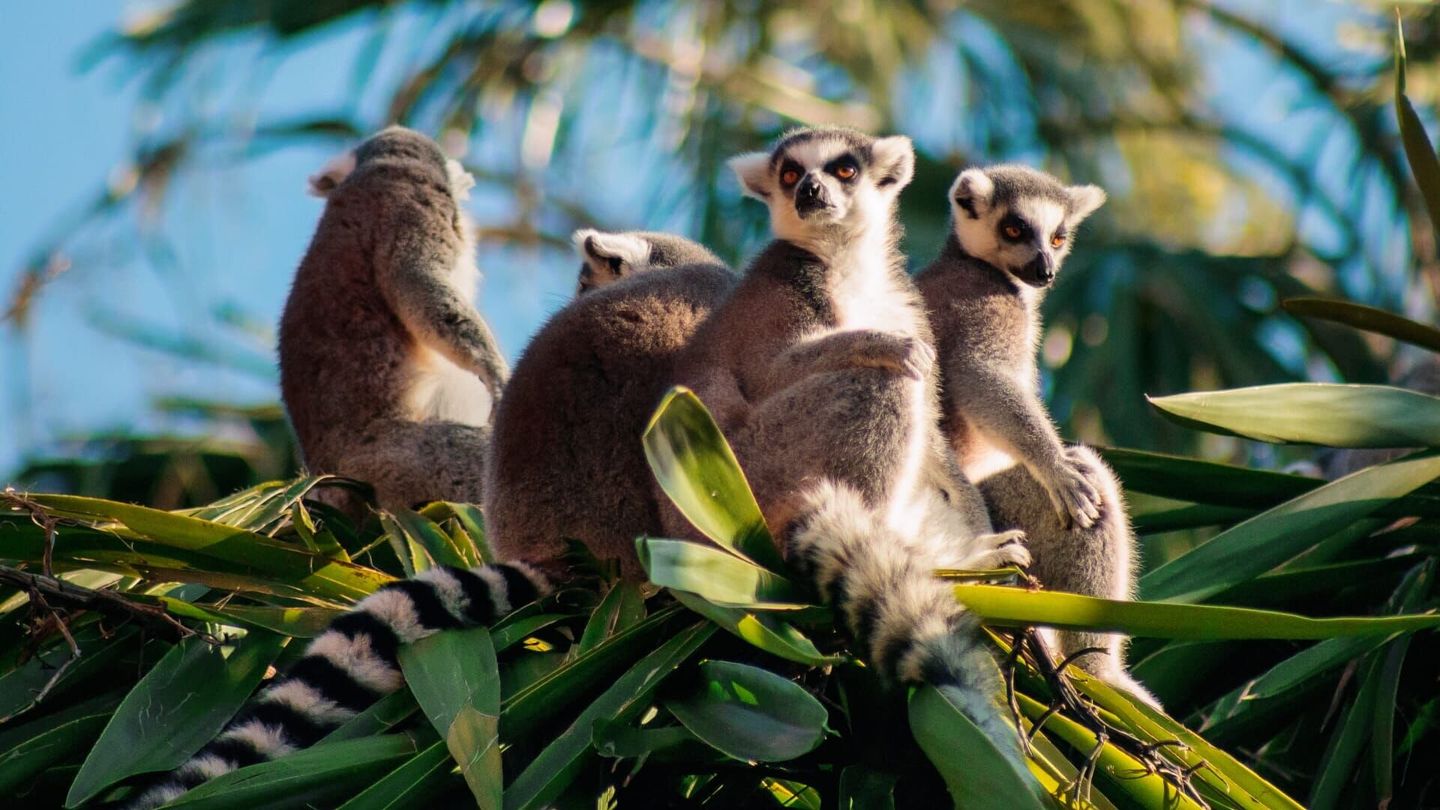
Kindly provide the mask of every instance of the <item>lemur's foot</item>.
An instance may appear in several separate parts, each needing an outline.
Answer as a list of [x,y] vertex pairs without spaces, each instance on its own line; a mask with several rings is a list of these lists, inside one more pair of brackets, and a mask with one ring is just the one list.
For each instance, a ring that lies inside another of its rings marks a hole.
[[989,570],[1012,566],[1027,567],[1032,563],[1032,556],[1024,544],[1026,536],[1022,530],[1010,530],[1002,532],[979,535],[972,542],[973,551],[963,562],[960,568],[968,570]]
[[1086,469],[1067,454],[1066,458],[1058,463],[1048,478],[1043,482],[1062,527],[1068,529],[1075,525],[1085,530],[1099,522],[1101,514],[1102,499],[1099,491],[1086,474]]

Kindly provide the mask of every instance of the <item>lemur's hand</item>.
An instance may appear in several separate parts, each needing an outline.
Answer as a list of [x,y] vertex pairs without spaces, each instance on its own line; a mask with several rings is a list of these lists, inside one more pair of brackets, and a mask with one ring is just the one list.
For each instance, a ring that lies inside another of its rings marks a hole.
[[1083,529],[1089,528],[1099,521],[1101,514],[1102,498],[1100,492],[1091,482],[1085,468],[1067,452],[1064,457],[1057,460],[1051,472],[1042,482],[1051,500],[1062,527],[1068,529],[1075,525]]
[[968,544],[968,556],[956,567],[967,570],[989,570],[1003,568],[1010,566],[1027,567],[1032,563],[1032,556],[1024,544],[1026,536],[1022,530],[1010,530],[1002,532],[979,535]]
[[876,331],[864,345],[857,359],[862,365],[893,370],[917,380],[924,380],[930,373],[936,358],[936,352],[928,342],[914,337]]

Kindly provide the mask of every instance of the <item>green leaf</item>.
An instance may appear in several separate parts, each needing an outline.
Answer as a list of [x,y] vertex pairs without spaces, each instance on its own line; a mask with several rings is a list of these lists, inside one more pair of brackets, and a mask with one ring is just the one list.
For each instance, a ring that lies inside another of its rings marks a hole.
[[1377,803],[1378,807],[1388,807],[1393,799],[1394,781],[1394,745],[1395,719],[1400,710],[1397,703],[1402,670],[1413,636],[1405,636],[1395,642],[1385,654],[1379,673],[1375,699],[1372,714],[1371,752]]
[[1316,773],[1317,777],[1313,786],[1309,805],[1312,810],[1328,810],[1338,806],[1347,787],[1353,779],[1355,767],[1373,730],[1373,715],[1377,701],[1382,661],[1378,656],[1370,656],[1363,666],[1359,689],[1353,701],[1346,709],[1330,740]]
[[714,419],[691,390],[675,386],[665,395],[645,431],[643,442],[649,465],[661,487],[684,516],[707,537],[721,546],[774,572],[783,572],[785,567],[739,464]]
[[576,649],[580,653],[587,652],[606,639],[644,619],[646,614],[644,599],[637,584],[617,581],[591,615]]
[[740,761],[780,762],[790,760],[809,752],[821,743],[828,718],[825,708],[803,687],[763,669],[727,661],[705,661],[698,666],[700,679],[688,693],[667,699],[663,705],[694,735],[718,750]]
[[472,565],[465,553],[450,536],[431,520],[409,509],[401,509],[393,512],[393,519],[407,537],[413,539],[424,551],[432,565],[446,565],[465,569]]
[[1143,598],[1177,601],[1199,601],[1261,574],[1289,560],[1321,540],[1440,475],[1440,456],[1428,454],[1408,457],[1354,473],[1287,502],[1223,532],[1197,548],[1153,570],[1141,579],[1140,587]]
[[1440,446],[1440,398],[1390,386],[1307,383],[1291,383],[1219,391],[1190,393],[1149,399],[1150,403],[1175,422],[1193,428],[1274,443],[1301,443],[1354,448],[1403,448]]
[[228,659],[198,636],[187,637],[166,654],[126,696],[82,765],[66,797],[66,807],[75,807],[122,779],[135,774],[166,770],[176,767],[215,736],[251,694],[286,641],[285,637],[255,630],[243,639]]
[[[344,614],[342,610],[326,608],[274,607],[261,606],[197,604],[163,595],[155,600],[174,616],[236,626],[258,628],[293,637],[313,638],[322,634],[334,619]],[[148,601],[138,597],[136,601]]]
[[498,728],[501,697],[498,664],[489,632],[484,627],[437,633],[401,649],[399,659],[407,684],[457,763],[480,808],[496,810],[501,806],[503,783]]
[[1401,138],[1409,165],[1423,196],[1433,227],[1440,228],[1440,162],[1418,115],[1405,95],[1406,75],[1406,55],[1402,28],[1397,15],[1396,70],[1395,98],[1397,117]]
[[691,610],[703,616],[756,647],[784,659],[811,666],[827,666],[845,660],[843,656],[826,656],[817,649],[812,641],[792,625],[771,612],[759,612],[716,605],[699,596],[683,591],[671,591],[677,600]]
[[410,689],[402,689],[383,697],[327,735],[321,742],[331,743],[364,738],[383,734],[405,722],[420,708]]
[[505,792],[505,810],[523,810],[547,806],[570,784],[588,756],[595,754],[591,744],[594,724],[598,721],[623,721],[643,709],[660,683],[697,650],[713,634],[715,627],[707,622],[690,627],[672,636],[660,647],[644,657],[611,685],[573,721],[571,725],[533,759]]
[[118,703],[121,695],[112,693],[91,698],[55,713],[21,725],[9,728],[0,736],[0,795],[14,795],[19,787],[36,774],[84,750],[102,731]]
[[1126,492],[1142,492],[1175,500],[1228,507],[1266,508],[1308,492],[1322,485],[1323,481],[1298,475],[1247,468],[1190,458],[1126,449],[1104,449],[1102,455],[1123,481]]
[[167,810],[251,810],[262,807],[271,810],[333,804],[333,799],[356,791],[385,770],[413,756],[418,750],[416,740],[409,735],[385,735],[318,745],[275,760],[244,767],[203,783],[167,805]]
[[707,545],[687,541],[640,537],[635,543],[641,564],[654,584],[697,594],[713,602],[733,606],[759,608],[790,609],[803,599],[800,589],[788,579],[737,556]]
[[339,810],[401,810],[425,805],[440,795],[445,789],[455,763],[445,741],[440,741],[421,751],[372,785],[340,806]]
[[[1281,302],[1281,307],[1292,315],[1329,320],[1388,337],[1440,353],[1440,330],[1387,311],[1343,300],[1312,298],[1289,298]],[[1440,182],[1440,172],[1436,172],[1436,180]]]
[[68,644],[59,639],[0,678],[0,717],[8,722],[34,707],[36,698],[55,676],[57,667],[66,667],[45,698],[44,706],[64,695],[71,688],[104,673],[112,672],[118,660],[132,648],[139,629],[132,624],[111,632],[103,631],[97,622],[71,631],[82,654],[71,662],[72,653]]
[[895,775],[878,771],[859,765],[851,765],[842,769],[839,787],[839,810],[895,810],[894,791],[897,780]]
[[1103,599],[1067,593],[1030,590],[1018,587],[974,584],[955,586],[956,598],[985,623],[1000,626],[1040,625],[1061,628],[1120,632],[1134,636],[1179,639],[1319,639],[1350,635],[1403,633],[1440,627],[1440,614],[1370,617],[1313,618],[1288,613],[1233,607]]
[[914,692],[909,700],[909,722],[916,741],[943,777],[957,808],[968,810],[1043,810],[1050,806],[1043,790],[1030,773],[1013,758],[1002,752],[956,704],[952,690],[941,690],[925,685]]

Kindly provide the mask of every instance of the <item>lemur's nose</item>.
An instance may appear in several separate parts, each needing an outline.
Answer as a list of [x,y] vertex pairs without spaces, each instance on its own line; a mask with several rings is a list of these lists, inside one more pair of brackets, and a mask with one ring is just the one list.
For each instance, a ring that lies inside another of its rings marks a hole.
[[813,174],[807,174],[802,180],[797,189],[797,197],[801,199],[819,199],[823,197],[823,186],[819,179]]

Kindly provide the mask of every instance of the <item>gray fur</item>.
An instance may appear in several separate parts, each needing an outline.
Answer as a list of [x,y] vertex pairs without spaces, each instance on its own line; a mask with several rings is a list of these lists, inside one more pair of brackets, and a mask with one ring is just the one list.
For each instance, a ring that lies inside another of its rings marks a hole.
[[525,348],[495,415],[484,511],[492,544],[500,558],[525,560],[558,574],[567,538],[582,540],[597,557],[619,560],[624,577],[644,580],[634,549],[635,536],[660,533],[659,518],[641,440],[644,427],[670,382],[673,358],[710,312],[734,286],[736,276],[706,248],[680,237],[642,232],[615,234],[581,231],[574,240],[587,266],[610,267],[604,246],[625,245],[626,255],[647,254],[645,266],[628,268],[624,275],[640,270],[660,270],[618,280],[592,274],[592,289],[555,314]]
[[[1056,589],[1114,599],[1132,598],[1135,544],[1115,474],[1088,448],[1065,448],[1039,395],[1035,357],[1041,330],[1039,303],[1071,247],[1075,228],[1104,200],[1104,193],[1094,186],[1066,187],[1051,176],[1024,166],[963,171],[950,191],[955,228],[940,256],[916,278],[937,335],[941,374],[943,431],[966,474],[980,486],[996,528],[1024,530],[1040,582]],[[1110,653],[1081,658],[1080,666],[1153,702],[1123,669],[1123,637],[1062,632],[1060,645],[1067,654],[1094,645]],[[1010,239],[1000,230],[1017,216],[1026,229],[1020,239]],[[1056,233],[1064,235],[1063,244],[1051,244]]]
[[607,233],[589,229],[577,230],[572,238],[582,261],[577,283],[577,294],[584,294],[649,269],[666,269],[699,264],[720,266],[724,263],[704,246],[686,238],[661,232],[640,231],[617,233]]
[[488,400],[497,401],[508,370],[490,331],[472,304],[476,279],[470,226],[459,205],[470,179],[425,135],[391,126],[354,149],[353,160],[333,164],[312,180],[312,188],[327,199],[326,209],[295,278],[280,324],[279,351],[282,395],[309,471],[341,475],[372,483],[382,506],[407,506],[430,499],[481,500]]

